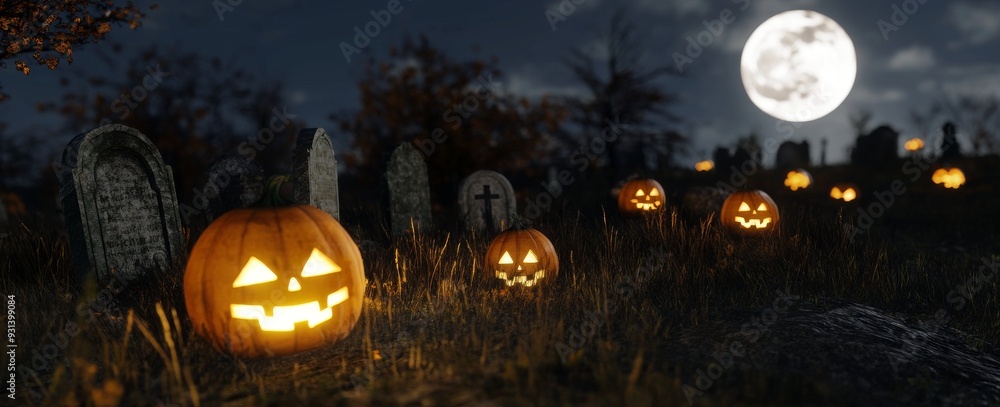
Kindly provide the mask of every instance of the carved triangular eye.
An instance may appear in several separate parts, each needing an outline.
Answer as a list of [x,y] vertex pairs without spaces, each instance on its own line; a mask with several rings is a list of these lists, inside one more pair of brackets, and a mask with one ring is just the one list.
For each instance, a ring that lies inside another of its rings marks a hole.
[[260,284],[277,280],[277,276],[265,264],[255,257],[251,256],[247,263],[242,270],[233,283],[233,288],[246,286]]
[[645,192],[641,189],[638,189],[636,193],[635,194],[636,197],[645,196]]
[[767,211],[767,209],[764,203],[762,203],[758,206],[757,211]]
[[533,264],[538,262],[537,256],[529,249],[529,250],[525,257],[523,261],[523,263],[529,264]]
[[649,196],[654,196],[652,197],[658,196],[660,195],[657,189],[654,189],[650,191]]
[[342,271],[342,268],[340,267],[327,256],[318,250],[314,248],[302,271],[302,277],[312,277],[334,273]]
[[749,205],[745,202],[742,202],[739,208],[739,211],[742,212],[750,211],[751,210]]
[[505,251],[503,255],[499,261],[498,264],[513,264],[514,262],[511,257],[509,253],[510,252]]

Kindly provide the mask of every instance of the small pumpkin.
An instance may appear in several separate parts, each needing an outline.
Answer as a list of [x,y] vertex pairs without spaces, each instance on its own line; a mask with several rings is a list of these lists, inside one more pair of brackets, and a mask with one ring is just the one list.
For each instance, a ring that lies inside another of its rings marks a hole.
[[626,183],[622,188],[618,196],[618,205],[621,212],[626,215],[637,215],[646,214],[661,210],[665,207],[665,193],[660,183],[653,179],[635,179]]
[[923,140],[919,138],[914,138],[907,140],[904,144],[904,149],[910,152],[915,152],[921,150],[925,145]]
[[252,357],[288,354],[311,349],[343,338],[351,331],[360,315],[366,283],[361,255],[357,245],[341,225],[327,213],[308,205],[239,209],[225,213],[211,224],[200,237],[192,250],[184,275],[184,293],[188,314],[196,331],[208,339],[219,349],[239,356]]
[[758,233],[769,232],[776,229],[779,219],[779,212],[776,204],[768,194],[760,190],[735,191],[726,199],[720,212],[720,220],[722,225],[735,232],[754,234]]
[[940,185],[946,188],[958,189],[961,186],[965,184],[966,180],[964,173],[961,169],[953,167],[938,168],[932,175],[932,181],[936,184]]
[[802,169],[797,169],[787,173],[784,183],[790,190],[795,191],[808,188],[812,183],[812,177],[808,172]]
[[854,184],[846,183],[840,183],[831,188],[830,197],[836,200],[840,200],[844,202],[850,202],[856,199],[859,195],[859,190]]
[[551,284],[558,274],[559,263],[557,254],[550,240],[542,233],[535,229],[529,228],[519,229],[515,228],[502,232],[492,240],[487,250],[484,269],[486,277],[492,281],[501,283],[506,286],[530,287]]

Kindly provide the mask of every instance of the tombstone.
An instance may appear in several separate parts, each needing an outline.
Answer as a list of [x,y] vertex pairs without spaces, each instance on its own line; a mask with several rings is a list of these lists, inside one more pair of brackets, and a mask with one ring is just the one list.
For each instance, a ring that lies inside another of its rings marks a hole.
[[827,138],[823,138],[822,141],[821,146],[821,150],[820,165],[822,166],[826,166],[826,157],[827,147],[828,143]]
[[775,167],[779,169],[802,168],[811,166],[810,153],[810,147],[808,141],[803,141],[799,143],[795,143],[790,141],[786,141],[781,143],[776,153],[775,162]]
[[940,141],[939,148],[941,153],[940,160],[947,161],[956,159],[961,157],[960,146],[956,137],[956,128],[954,124],[949,121],[942,126],[942,137]]
[[[207,225],[224,213],[230,210],[249,207],[258,201],[263,195],[266,181],[259,166],[254,162],[241,155],[235,154],[226,154],[215,159],[209,166],[207,171],[208,175],[204,186],[201,190],[205,202],[197,202],[197,196],[195,203],[204,205],[203,219]],[[188,222],[188,215],[184,213],[185,221]]]
[[430,190],[426,164],[422,153],[418,151],[408,142],[404,142],[393,151],[389,161],[386,176],[388,187],[392,230],[395,235],[403,235],[414,229],[424,231],[433,227],[431,213]]
[[303,129],[298,135],[293,152],[292,182],[295,202],[299,204],[309,204],[322,210],[339,220],[339,202],[338,169],[331,140],[322,128]]
[[516,212],[516,202],[512,186],[504,176],[494,171],[481,170],[472,174],[463,180],[459,188],[458,202],[460,210],[460,215],[468,230],[479,230],[496,231],[504,228],[509,224],[511,216]]
[[164,272],[169,270],[183,254],[183,244],[181,224],[171,168],[165,165],[156,147],[140,131],[123,125],[113,124],[97,128],[72,139],[64,151],[58,174],[65,223],[69,233],[73,264],[78,285],[93,271],[101,285],[108,285],[114,280],[127,282],[151,272]]
[[897,154],[899,133],[889,126],[884,125],[875,129],[867,135],[859,135],[854,148],[851,153],[851,162],[856,165],[871,167],[884,167],[893,163],[898,158]]

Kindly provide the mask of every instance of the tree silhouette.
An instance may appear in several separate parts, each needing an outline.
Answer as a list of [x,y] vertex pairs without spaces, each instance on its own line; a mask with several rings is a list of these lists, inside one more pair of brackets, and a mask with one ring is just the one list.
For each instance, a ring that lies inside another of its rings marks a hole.
[[[578,144],[600,136],[607,125],[607,120],[619,121],[628,127],[622,136],[607,142],[606,157],[612,182],[622,173],[630,169],[619,168],[621,146],[630,145],[634,150],[645,151],[650,147],[654,148],[664,163],[671,164],[676,154],[684,153],[689,139],[675,131],[663,129],[680,121],[669,108],[678,101],[678,96],[665,90],[657,83],[661,78],[671,75],[667,67],[644,68],[642,61],[642,43],[637,32],[637,27],[627,19],[624,11],[619,10],[612,16],[610,30],[605,42],[607,60],[602,64],[591,54],[578,48],[571,51],[571,56],[565,61],[575,77],[584,85],[588,93],[586,98],[571,98],[567,100],[572,109],[572,121],[580,127],[582,132],[572,135],[564,133],[568,142]],[[634,163],[646,162],[629,160]]]
[[[4,0],[0,6],[0,69],[12,59],[16,70],[28,75],[31,69],[27,59],[18,57],[30,56],[37,64],[55,70],[62,59],[71,64],[74,47],[82,44],[99,42],[112,30],[112,26],[127,25],[132,29],[139,27],[145,15],[130,0],[119,6],[110,0],[77,0],[55,1],[19,0]],[[7,95],[0,93],[0,101],[5,100]]]
[[[285,123],[283,116],[287,108],[280,83],[259,79],[216,58],[205,58],[195,53],[187,53],[172,49],[161,49],[154,46],[140,51],[127,58],[120,57],[121,49],[117,47],[110,53],[98,48],[98,54],[106,65],[105,69],[72,70],[73,81],[66,77],[61,80],[68,92],[57,101],[41,104],[40,111],[60,114],[63,118],[61,133],[75,135],[108,123],[121,123],[140,130],[156,145],[167,164],[173,167],[175,181],[181,201],[189,201],[203,178],[208,163],[221,153],[237,153],[257,162],[268,173],[288,172],[291,148],[301,123],[294,120]],[[270,128],[276,122],[280,128]]]
[[332,113],[331,118],[339,123],[341,130],[353,136],[352,145],[355,150],[344,158],[348,168],[354,171],[359,183],[371,185],[378,182],[389,153],[401,142],[411,142],[426,156],[433,195],[445,198],[461,178],[476,170],[489,169],[504,172],[522,171],[536,166],[545,159],[552,145],[547,134],[557,132],[567,113],[562,106],[546,98],[535,103],[503,92],[501,71],[487,67],[496,63],[479,60],[456,61],[434,47],[425,36],[416,40],[407,37],[400,47],[391,47],[387,59],[382,61],[371,59],[365,65],[363,78],[358,85],[360,93],[360,111]]

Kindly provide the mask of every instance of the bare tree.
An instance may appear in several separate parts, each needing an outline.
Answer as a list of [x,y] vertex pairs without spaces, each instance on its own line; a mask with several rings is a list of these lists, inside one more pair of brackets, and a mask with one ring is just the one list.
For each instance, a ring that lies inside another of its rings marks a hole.
[[612,17],[609,31],[605,43],[607,59],[603,64],[594,56],[579,48],[574,49],[565,62],[575,76],[587,89],[588,95],[583,98],[571,98],[566,102],[572,109],[572,120],[583,131],[574,137],[563,133],[564,140],[573,143],[584,143],[596,136],[601,136],[609,121],[624,124],[624,135],[607,142],[606,159],[611,171],[609,175],[614,179],[619,169],[619,155],[622,144],[629,144],[641,151],[645,151],[644,147],[650,146],[656,149],[663,161],[670,163],[676,155],[684,152],[688,141],[686,137],[667,128],[681,120],[671,112],[670,107],[678,101],[678,96],[663,89],[657,81],[671,74],[666,66],[646,69],[642,62],[642,44],[635,25],[628,20],[624,11],[619,9]]

